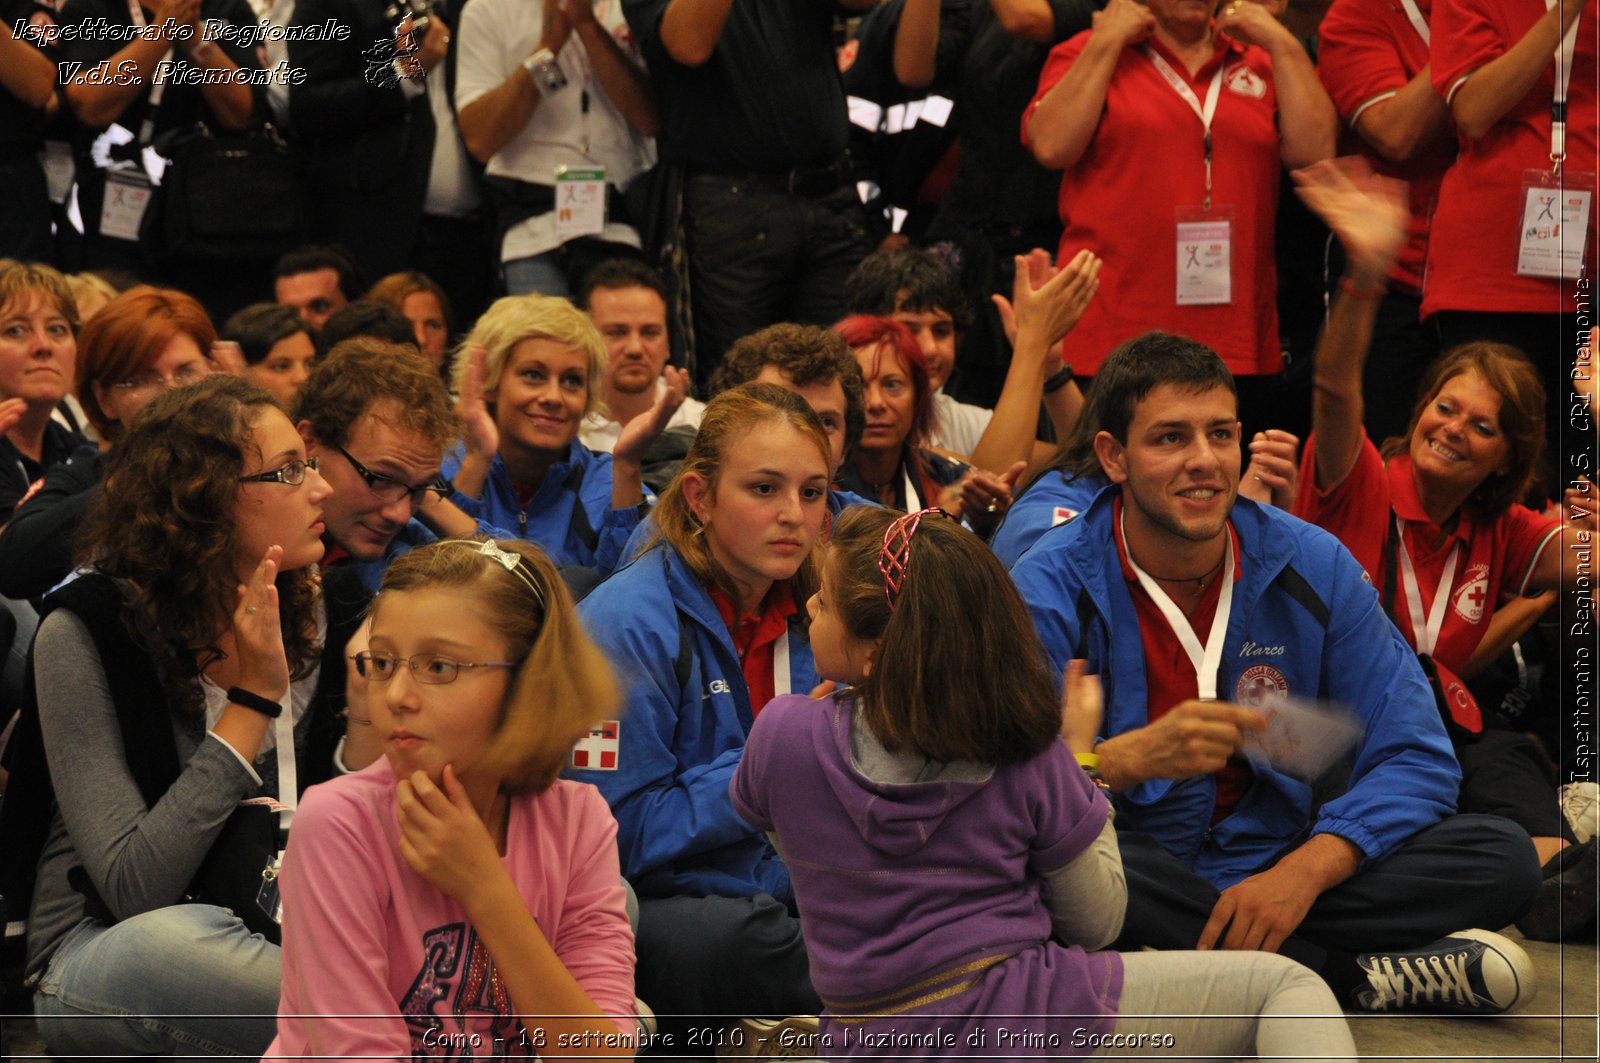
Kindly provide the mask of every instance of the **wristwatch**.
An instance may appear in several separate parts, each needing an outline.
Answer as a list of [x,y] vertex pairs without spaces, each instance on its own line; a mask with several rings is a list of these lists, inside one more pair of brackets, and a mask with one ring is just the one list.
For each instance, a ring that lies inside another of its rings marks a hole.
[[523,61],[523,65],[543,95],[552,95],[567,86],[568,80],[557,64],[555,55],[549,48],[539,48]]

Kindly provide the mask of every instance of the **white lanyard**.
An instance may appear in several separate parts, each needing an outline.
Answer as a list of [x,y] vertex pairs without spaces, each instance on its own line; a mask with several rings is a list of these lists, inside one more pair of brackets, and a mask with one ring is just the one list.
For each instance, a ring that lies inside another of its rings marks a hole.
[[1420,589],[1403,535],[1404,524],[1396,514],[1395,528],[1397,551],[1410,616],[1415,648],[1419,654],[1433,655],[1442,626],[1444,612],[1452,587],[1460,549],[1459,540],[1454,544],[1445,562],[1443,571],[1426,619],[1424,619]]
[[[1555,80],[1551,111],[1552,118],[1550,158],[1555,172],[1559,173],[1560,167],[1566,156],[1567,99],[1578,30],[1582,20],[1581,14],[1571,25],[1555,54]],[[1547,10],[1555,8],[1559,0],[1545,0]]]
[[786,629],[775,642],[773,650],[774,694],[780,696],[791,693],[792,685],[790,666],[790,651],[787,624]]
[[1234,556],[1231,533],[1227,534],[1220,596],[1206,644],[1201,646],[1188,619],[1170,598],[1134,560],[1122,524],[1123,515],[1119,514],[1119,529],[1130,566],[1141,585],[1163,614],[1195,668],[1199,700],[1217,701],[1217,677],[1230,614],[1235,571]]
[[918,513],[925,507],[916,490],[908,467],[903,466],[904,492],[906,505],[904,510],[908,513]]
[[294,740],[294,726],[292,704],[292,692],[286,692],[280,700],[281,712],[273,721],[275,736],[275,748],[278,772],[277,780],[278,802],[282,807],[279,820],[282,833],[286,838],[297,806],[297,771]]
[[[138,143],[142,148],[153,143],[155,118],[164,94],[166,67],[174,52],[169,48],[157,65],[156,76],[148,98],[146,112],[139,134]],[[142,30],[148,25],[138,0],[126,0],[131,21],[135,27]]]
[[1415,0],[1400,0],[1408,18],[1425,44],[1431,44],[1430,29]]
[[1160,54],[1147,45],[1144,51],[1157,70],[1178,95],[1186,102],[1202,122],[1204,134],[1205,193],[1204,209],[1210,211],[1212,186],[1212,125],[1218,102],[1223,79],[1223,63],[1219,63],[1208,88],[1206,98],[1203,106],[1191,87]]

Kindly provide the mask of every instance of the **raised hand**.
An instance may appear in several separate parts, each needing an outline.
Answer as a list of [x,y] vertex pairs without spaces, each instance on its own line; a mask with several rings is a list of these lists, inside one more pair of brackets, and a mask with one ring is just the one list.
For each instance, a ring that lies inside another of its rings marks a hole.
[[635,464],[640,462],[645,450],[665,429],[668,423],[686,398],[689,384],[689,372],[685,369],[668,366],[661,373],[666,386],[649,409],[631,419],[620,431],[612,452],[614,461]]
[[1040,283],[1035,280],[1033,268],[1026,271],[1020,268],[1022,261],[1020,257],[1014,296],[1014,307],[1018,330],[1037,326],[1047,338],[1050,346],[1059,350],[1058,344],[1078,322],[1098,288],[1102,260],[1086,249],[1081,249],[1068,264]]
[[1405,182],[1375,174],[1363,159],[1351,157],[1322,161],[1293,173],[1300,198],[1331,227],[1346,250],[1350,275],[1374,282],[1382,281],[1407,238],[1410,219]]
[[281,633],[278,591],[274,583],[283,553],[282,546],[270,546],[247,581],[237,587],[237,603],[233,617],[233,633],[239,660],[238,685],[251,692],[273,700],[279,700],[288,691],[290,675]]
[[487,354],[483,347],[473,347],[469,353],[469,366],[456,410],[464,431],[464,440],[468,453],[491,460],[498,453],[499,431],[493,415],[488,409],[483,395]]
[[1239,493],[1259,503],[1270,504],[1289,512],[1292,508],[1298,486],[1298,454],[1300,438],[1291,433],[1277,428],[1255,434],[1249,445],[1250,462],[1245,471],[1240,486]]
[[1133,0],[1110,0],[1103,9],[1094,13],[1092,20],[1092,31],[1097,36],[1104,35],[1120,42],[1126,47],[1140,43],[1153,34],[1156,25],[1154,16],[1146,6]]

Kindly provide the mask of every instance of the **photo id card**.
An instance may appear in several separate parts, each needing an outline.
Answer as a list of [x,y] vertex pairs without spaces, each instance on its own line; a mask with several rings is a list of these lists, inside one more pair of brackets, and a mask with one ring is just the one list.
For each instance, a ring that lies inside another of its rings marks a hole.
[[100,217],[100,231],[102,235],[137,242],[143,216],[150,205],[152,188],[147,178],[138,171],[114,171],[107,174]]
[[607,224],[607,200],[606,169],[597,167],[581,169],[558,166],[555,181],[556,215],[555,228],[557,237],[564,241],[577,237],[602,234]]
[[1231,211],[1205,211],[1194,209],[1179,211],[1176,226],[1176,305],[1225,305],[1231,303]]
[[1525,172],[1523,183],[1522,210],[1516,273],[1521,276],[1574,280],[1581,277],[1595,187],[1595,174],[1565,174],[1558,177],[1543,169]]

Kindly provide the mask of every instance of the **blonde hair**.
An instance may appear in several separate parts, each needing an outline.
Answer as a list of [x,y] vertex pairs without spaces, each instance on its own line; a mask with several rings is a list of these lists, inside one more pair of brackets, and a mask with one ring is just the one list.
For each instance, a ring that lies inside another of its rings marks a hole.
[[[822,456],[824,469],[831,467],[831,450],[825,429],[807,401],[776,384],[752,382],[720,392],[707,405],[695,438],[676,477],[662,493],[652,513],[657,531],[650,544],[663,540],[678,552],[703,585],[720,587],[736,599],[738,589],[713,556],[703,525],[690,507],[683,490],[685,475],[694,473],[706,480],[709,498],[715,499],[722,468],[732,449],[751,429],[774,420],[792,427],[814,443]],[[803,604],[820,584],[820,553],[824,535],[820,535],[789,582],[795,603]]]
[[[503,706],[501,720],[481,769],[499,776],[502,793],[539,793],[554,783],[576,741],[600,721],[617,717],[622,697],[607,657],[584,634],[571,598],[555,566],[537,546],[523,541],[501,541],[496,552],[473,540],[445,540],[426,545],[397,559],[387,570],[373,608],[375,617],[388,594],[439,588],[467,591],[487,624],[507,639],[509,659],[519,662]],[[510,569],[495,553],[518,555],[515,567]]]
[[27,262],[6,259],[0,261],[0,311],[24,310],[27,302],[35,293],[54,305],[56,310],[68,323],[75,337],[79,331],[80,321],[76,303],[66,277],[55,269],[43,263]]
[[584,413],[604,412],[601,392],[607,371],[607,355],[604,341],[589,317],[564,298],[533,295],[504,296],[495,301],[479,319],[458,349],[452,371],[453,389],[457,395],[464,392],[471,360],[465,354],[475,347],[482,347],[486,353],[483,392],[484,401],[492,402],[497,394],[499,382],[512,349],[523,340],[548,339],[586,355],[588,374]]
[[88,315],[83,314],[83,308],[87,299],[94,297],[99,298],[101,307],[119,294],[118,289],[99,275],[87,272],[66,275],[64,279],[82,319],[87,320]]

